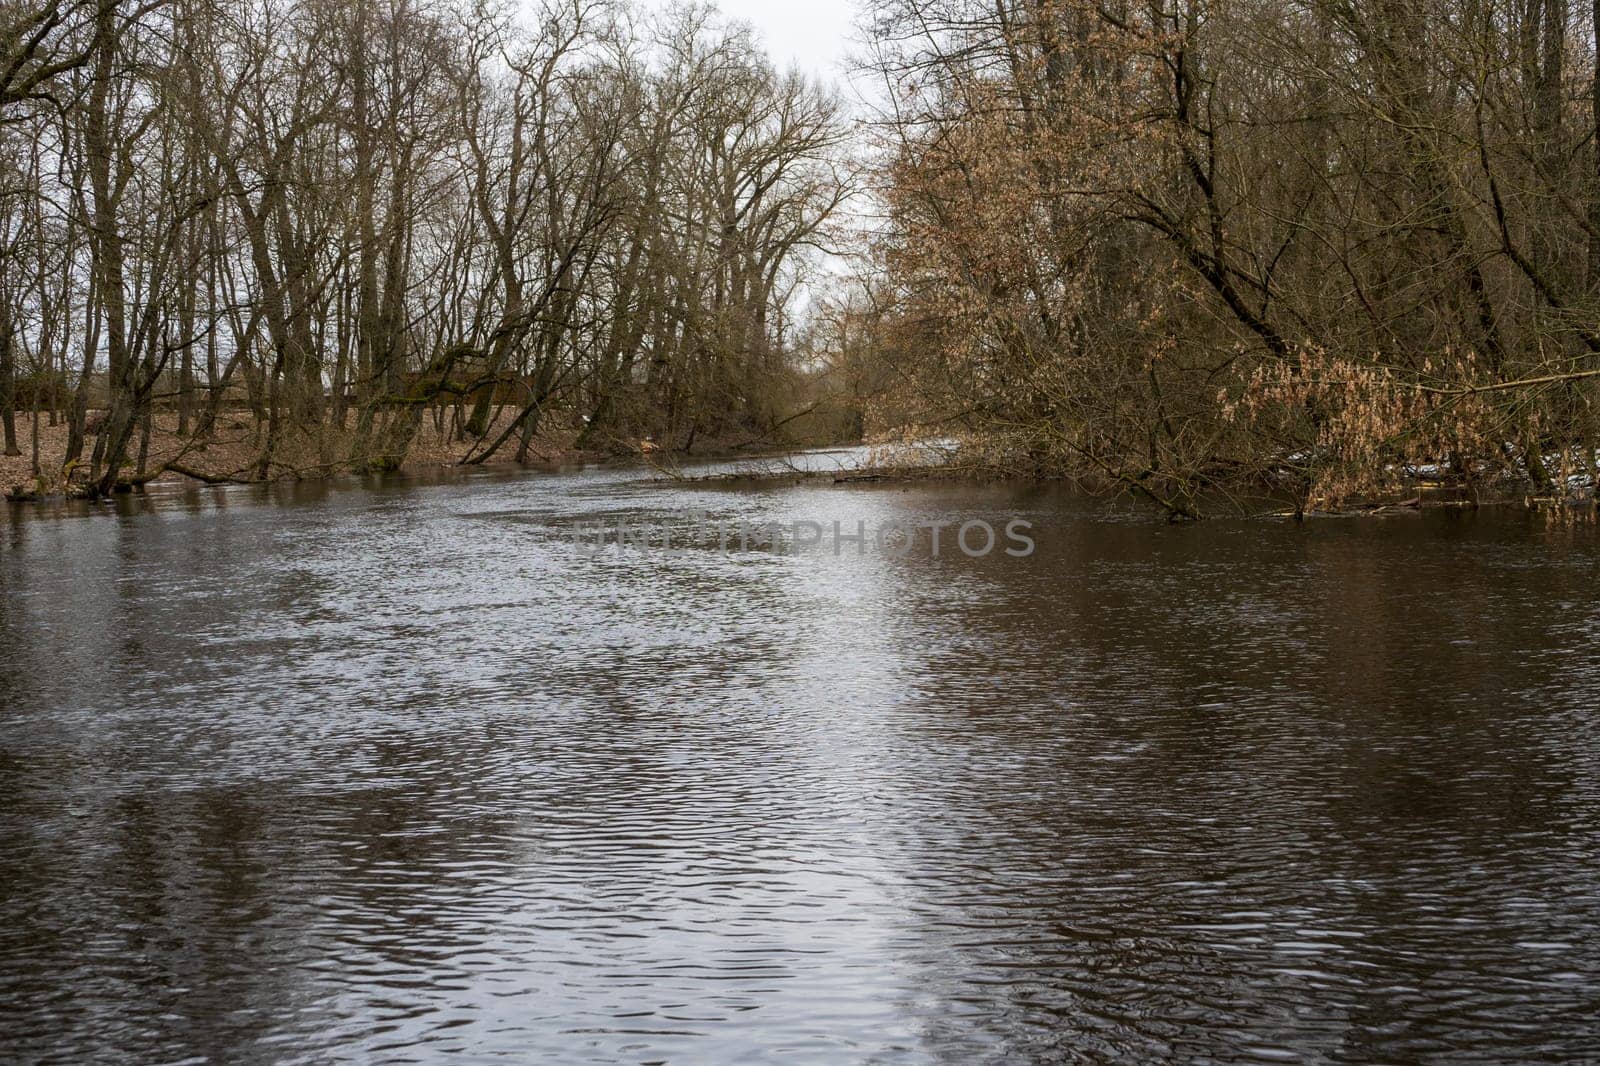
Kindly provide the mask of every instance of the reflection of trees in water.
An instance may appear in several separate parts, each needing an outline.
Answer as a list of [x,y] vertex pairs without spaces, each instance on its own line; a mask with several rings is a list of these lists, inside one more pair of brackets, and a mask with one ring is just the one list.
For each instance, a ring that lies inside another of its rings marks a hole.
[[[1559,847],[1594,787],[1574,775],[1574,746],[1560,742],[1591,683],[1567,676],[1555,701],[1532,662],[1553,620],[1547,605],[1575,594],[1589,569],[1536,567],[1532,582],[1507,582],[1506,562],[1528,559],[1524,535],[1490,520],[1443,529],[1429,525],[1185,530],[1076,526],[1073,543],[1049,545],[1040,558],[1062,560],[1059,574],[1011,586],[955,623],[997,654],[964,668],[950,660],[926,663],[917,712],[893,719],[909,735],[885,746],[941,752],[913,776],[930,813],[904,821],[903,871],[928,917],[948,929],[909,1008],[928,1019],[928,1042],[960,1047],[987,1039],[1022,1050],[1058,1046],[1149,1055],[1166,1046],[1188,1054],[1275,1044],[1354,1062],[1435,1048],[1468,1025],[1487,1047],[1549,1008],[1582,1030],[1581,1000],[1559,971],[1595,972],[1595,959],[1551,958],[1517,947],[1524,941],[1584,942],[1582,905],[1519,912],[1519,900],[1548,897],[1552,877],[1592,899],[1592,883]],[[1520,994],[1502,991],[1507,973],[1529,983]],[[951,869],[950,857],[983,856],[984,864]],[[976,675],[1006,679],[985,690]]]

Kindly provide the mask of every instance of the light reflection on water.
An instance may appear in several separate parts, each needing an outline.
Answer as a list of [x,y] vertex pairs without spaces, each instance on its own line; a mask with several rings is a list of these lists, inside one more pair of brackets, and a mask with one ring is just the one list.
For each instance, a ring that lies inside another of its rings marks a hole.
[[[1600,741],[1595,529],[1497,513],[1313,524],[1223,523],[1177,528],[1038,486],[654,484],[628,472],[159,493],[97,510],[13,511],[0,527],[0,1042],[19,1059],[413,1060],[446,1054],[544,1061],[1247,1059],[1333,1061],[1580,1058],[1600,1044]],[[565,538],[586,517],[672,524],[697,508],[736,521],[1030,518],[1040,547],[1033,558],[622,551],[577,556]]]

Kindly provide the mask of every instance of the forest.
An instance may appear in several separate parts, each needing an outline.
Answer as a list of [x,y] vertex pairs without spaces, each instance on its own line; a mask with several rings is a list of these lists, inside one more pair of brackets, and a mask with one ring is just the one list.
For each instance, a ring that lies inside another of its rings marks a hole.
[[[404,465],[426,436],[462,464],[527,459],[551,431],[590,451],[717,449],[840,439],[950,439],[965,470],[1063,478],[1133,492],[1182,517],[1268,489],[1309,510],[1382,492],[1410,479],[1547,496],[1594,491],[1600,375],[1600,89],[1592,11],[1557,0],[1116,0],[868,0],[849,92],[774,66],[750,31],[704,7],[556,0],[526,8],[473,0],[0,0],[0,406],[7,454],[25,456],[33,490],[107,494],[169,474],[244,481]],[[40,432],[65,430],[64,453],[41,454]],[[230,463],[201,462],[226,438]]]
[[882,153],[890,222],[877,254],[887,286],[882,341],[913,407],[970,426],[998,463],[1026,470],[1076,470],[1151,497],[1176,514],[1195,513],[1200,497],[1271,482],[1307,507],[1348,499],[1417,472],[1468,487],[1510,482],[1542,495],[1595,483],[1595,377],[1600,374],[1600,189],[1595,136],[1600,106],[1591,11],[1573,12],[1563,0],[1262,0],[1144,5],[1068,2],[982,5],[961,0],[891,0],[875,12],[873,60],[895,92]]
[[[10,455],[26,443],[17,412],[69,430],[61,472],[33,469],[46,485],[63,477],[96,495],[190,466],[212,441],[244,435],[249,460],[228,479],[264,479],[330,469],[398,467],[425,428],[463,442],[462,463],[522,458],[546,420],[581,426],[586,446],[657,437],[667,447],[764,435],[808,384],[790,343],[792,294],[852,183],[839,154],[846,132],[837,100],[796,75],[775,72],[746,34],[717,24],[710,10],[686,8],[649,19],[621,4],[554,2],[532,14],[482,3],[83,0],[63,5],[6,3],[4,9],[0,310],[0,405]],[[164,420],[185,447],[156,465],[149,442]]]

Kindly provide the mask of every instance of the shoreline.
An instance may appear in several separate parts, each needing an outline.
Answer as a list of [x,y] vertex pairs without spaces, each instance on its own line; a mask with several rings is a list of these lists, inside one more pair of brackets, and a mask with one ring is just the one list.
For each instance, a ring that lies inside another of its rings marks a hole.
[[[580,465],[636,465],[674,481],[679,464],[735,461],[770,462],[813,447],[852,447],[856,444],[767,446],[763,450],[711,441],[693,453],[659,451],[649,440],[611,439],[608,447],[578,447],[580,428],[552,421],[532,437],[526,460],[516,460],[510,447],[488,461],[469,461],[474,449],[504,429],[518,414],[513,408],[501,408],[482,436],[457,440],[450,419],[425,419],[398,464],[352,458],[355,435],[351,427],[318,426],[280,442],[266,477],[255,476],[263,444],[262,427],[249,423],[249,412],[227,412],[217,422],[210,441],[202,442],[177,434],[175,413],[157,412],[143,465],[127,467],[113,496],[139,492],[150,486],[190,485],[263,485],[361,476],[380,473],[420,476],[443,471],[557,469]],[[82,458],[69,469],[65,463],[68,428],[64,421],[49,427],[41,417],[38,429],[38,477],[35,470],[32,412],[17,412],[19,456],[0,455],[0,498],[17,504],[89,498],[75,479],[86,471],[96,442],[94,432],[86,434]]]
[[[1556,508],[1575,510],[1600,508],[1600,499],[1591,494],[1541,495],[1528,492],[1525,486],[1477,487],[1422,478],[1406,478],[1389,494],[1356,497],[1339,506],[1319,505],[1296,509],[1291,498],[1268,491],[1248,498],[1266,505],[1259,509],[1207,510],[1193,520],[1244,519],[1340,519],[1395,516],[1430,512],[1509,508],[1538,511]],[[1070,484],[1088,496],[1112,500],[1125,496],[1143,500],[1153,516],[1159,516],[1162,508],[1129,488],[1092,484],[1092,479],[1062,475],[1024,474],[991,467],[954,464],[905,465],[891,464],[836,470],[739,470],[665,479],[670,481],[701,485],[776,484],[908,484],[917,482]],[[1219,493],[1217,499],[1231,498]]]
[[[246,425],[247,412],[231,412],[218,422],[213,439],[203,445],[176,435],[172,412],[157,413],[143,474],[134,473],[115,494],[138,493],[151,486],[267,486],[297,481],[337,480],[381,473],[423,478],[448,471],[555,471],[574,466],[636,466],[662,484],[725,485],[902,485],[920,482],[1070,484],[1087,495],[1111,501],[1125,495],[1141,499],[1156,519],[1163,509],[1130,488],[1094,483],[1092,478],[1016,472],[985,463],[962,463],[947,452],[922,452],[926,462],[895,461],[917,446],[882,442],[799,444],[756,452],[713,445],[699,453],[658,452],[648,441],[616,442],[610,449],[578,448],[579,431],[569,426],[546,426],[534,437],[526,460],[499,458],[482,462],[464,462],[479,439],[455,440],[452,426],[425,419],[401,463],[381,466],[348,458],[353,432],[324,425],[282,451],[304,465],[275,461],[267,477],[248,476],[258,460],[261,444],[259,428]],[[1534,495],[1523,486],[1483,487],[1414,477],[1401,479],[1393,491],[1332,506],[1297,506],[1291,497],[1266,489],[1236,499],[1221,492],[1215,498],[1231,505],[1168,520],[1201,521],[1224,519],[1351,519],[1487,508],[1579,511],[1600,508],[1595,495]],[[61,473],[67,432],[65,424],[39,426],[39,465],[43,471],[59,471],[52,485],[33,476],[31,413],[28,425],[18,424],[22,456],[0,456],[0,498],[15,505],[85,499]],[[856,468],[806,469],[792,465],[788,458],[805,451],[860,448],[885,449]],[[682,473],[682,464],[743,463],[750,467],[696,474]],[[502,409],[486,433],[491,435],[515,415]],[[1248,501],[1262,505],[1250,510],[1238,506]],[[89,435],[84,451],[91,452],[95,438]],[[346,458],[322,459],[342,451]]]
[[[498,457],[484,462],[467,462],[479,438],[456,439],[455,427],[446,420],[425,419],[398,464],[354,458],[354,429],[323,424],[279,442],[265,476],[256,476],[265,439],[260,426],[251,423],[249,413],[234,411],[219,417],[209,440],[202,442],[177,434],[175,413],[157,412],[143,462],[126,465],[115,494],[139,491],[148,486],[190,483],[209,485],[257,485],[348,476],[384,471],[411,474],[454,468],[507,468],[615,461],[630,454],[622,448],[602,449],[575,447],[579,433],[569,426],[546,426],[532,438],[526,461]],[[81,458],[69,467],[65,462],[68,428],[64,421],[50,427],[40,418],[35,466],[33,414],[19,412],[17,434],[21,456],[0,456],[0,496],[15,503],[83,498],[78,478],[87,471],[95,443],[94,433],[87,433]],[[509,409],[499,410],[484,437],[503,429],[516,415]],[[137,457],[140,451],[137,435],[130,450]]]

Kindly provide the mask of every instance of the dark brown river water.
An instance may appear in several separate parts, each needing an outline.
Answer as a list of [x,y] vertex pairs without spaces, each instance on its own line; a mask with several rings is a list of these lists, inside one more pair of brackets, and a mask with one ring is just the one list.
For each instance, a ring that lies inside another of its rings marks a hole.
[[[1600,542],[1595,526],[1508,511],[1314,523],[1222,522],[1179,528],[1044,487],[659,485],[624,471],[161,493],[93,508],[11,509],[0,520],[0,1059],[18,1062],[474,1062],[1583,1061],[1600,1050]],[[1022,517],[1034,523],[1035,555],[724,553],[698,541],[676,556],[633,546],[582,556],[563,538],[584,517],[674,529],[696,507],[723,518],[864,522]]]

